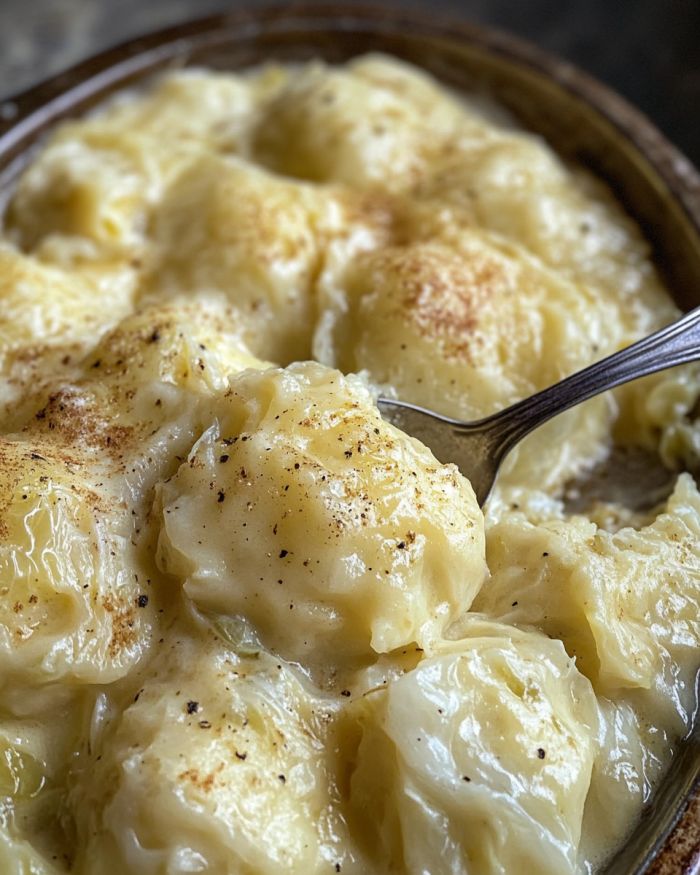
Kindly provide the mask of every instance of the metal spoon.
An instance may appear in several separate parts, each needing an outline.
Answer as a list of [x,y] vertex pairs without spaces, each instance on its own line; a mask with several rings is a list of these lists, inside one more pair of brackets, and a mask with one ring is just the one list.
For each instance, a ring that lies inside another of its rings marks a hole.
[[478,421],[466,422],[445,417],[435,412],[401,401],[380,397],[378,404],[384,418],[430,447],[438,459],[444,463],[453,462],[470,481],[481,506],[486,502],[502,462],[513,447],[529,433],[556,415],[601,393],[622,384],[658,371],[700,359],[700,308],[696,308],[672,324],[624,349],[501,411]]

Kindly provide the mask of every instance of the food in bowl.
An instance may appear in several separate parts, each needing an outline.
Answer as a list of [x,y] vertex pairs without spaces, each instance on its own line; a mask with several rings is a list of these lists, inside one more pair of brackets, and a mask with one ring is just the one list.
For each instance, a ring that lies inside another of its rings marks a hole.
[[[4,820],[0,830],[2,871],[98,873],[268,873],[577,872],[594,870],[623,842],[692,720],[700,646],[700,497],[691,472],[698,464],[697,368],[684,368],[654,376],[566,413],[531,435],[509,459],[484,514],[458,470],[379,417],[378,390],[463,418],[481,417],[538,390],[673,319],[677,312],[651,262],[648,245],[607,188],[496,110],[455,95],[418,70],[385,56],[364,56],[346,65],[266,66],[238,74],[191,70],[166,74],[144,92],[124,94],[90,117],[60,125],[20,179],[7,208],[0,252],[0,563]],[[679,475],[667,500],[643,510],[602,500],[575,514],[564,499],[571,481],[583,482],[614,447],[638,447]]]

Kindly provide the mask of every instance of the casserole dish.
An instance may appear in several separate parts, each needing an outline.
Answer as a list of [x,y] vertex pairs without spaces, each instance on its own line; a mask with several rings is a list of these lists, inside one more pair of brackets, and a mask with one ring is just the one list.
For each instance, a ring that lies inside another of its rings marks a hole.
[[[238,12],[180,26],[129,43],[102,54],[0,105],[0,201],[5,198],[44,134],[60,119],[81,115],[118,90],[136,86],[153,73],[187,64],[224,70],[242,68],[272,59],[290,63],[318,57],[335,63],[367,51],[382,51],[419,65],[456,90],[488,93],[512,112],[525,127],[545,136],[560,154],[579,162],[607,181],[644,230],[655,251],[656,260],[678,304],[686,310],[699,302],[692,290],[700,288],[700,180],[691,166],[649,123],[618,98],[580,72],[506,36],[470,26],[435,22],[419,15],[343,7],[294,6],[251,13]],[[685,742],[629,842],[605,868],[608,873],[697,872],[700,850],[700,755],[696,730]]]

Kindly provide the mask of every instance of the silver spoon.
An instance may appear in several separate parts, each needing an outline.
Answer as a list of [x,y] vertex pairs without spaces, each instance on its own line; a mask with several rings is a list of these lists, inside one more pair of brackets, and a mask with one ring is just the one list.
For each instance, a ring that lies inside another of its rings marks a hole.
[[529,433],[556,415],[601,393],[622,384],[658,371],[700,359],[700,308],[696,308],[672,324],[624,349],[501,411],[478,421],[466,422],[449,418],[432,411],[404,402],[381,397],[378,404],[384,418],[427,445],[442,463],[453,462],[470,481],[480,506],[485,503],[494,483],[501,463],[513,447]]

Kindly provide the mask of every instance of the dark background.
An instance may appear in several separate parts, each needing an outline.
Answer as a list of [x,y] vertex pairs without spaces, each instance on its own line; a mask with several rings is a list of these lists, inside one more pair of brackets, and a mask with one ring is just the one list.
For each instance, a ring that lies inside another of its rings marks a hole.
[[[700,0],[408,0],[401,7],[420,7],[509,30],[569,60],[614,88],[648,114],[669,138],[700,166]],[[258,6],[267,0],[0,0],[0,97],[7,96],[107,46],[154,29],[241,5]]]

